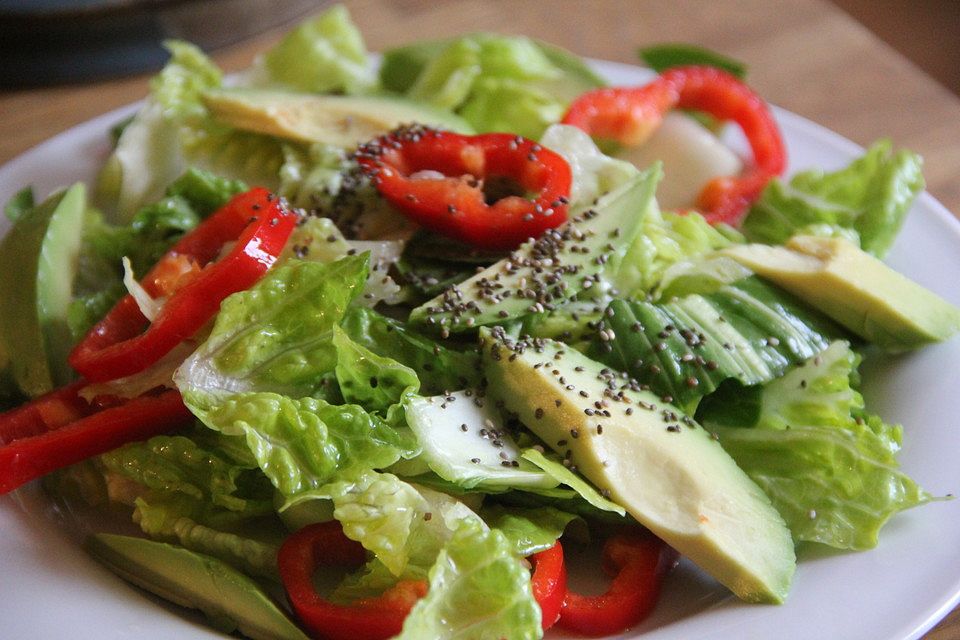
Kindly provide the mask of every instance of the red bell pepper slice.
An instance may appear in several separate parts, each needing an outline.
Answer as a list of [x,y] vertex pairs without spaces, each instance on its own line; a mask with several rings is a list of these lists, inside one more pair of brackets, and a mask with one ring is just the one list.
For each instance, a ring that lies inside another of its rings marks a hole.
[[[231,294],[249,288],[275,263],[296,223],[296,216],[285,210],[278,199],[262,188],[256,188],[235,197],[180,240],[144,278],[141,286],[154,297],[169,293],[171,262],[188,259],[205,268],[188,279],[166,302],[153,322],[149,323],[130,294],[120,300],[102,321],[94,326],[70,354],[69,363],[90,382],[103,382],[131,375],[145,369],[159,360],[181,342],[195,334],[219,309],[221,301]],[[227,242],[237,241],[227,255],[213,263]]]
[[562,628],[587,636],[601,636],[619,633],[639,622],[651,612],[659,596],[662,578],[676,560],[676,553],[663,542],[650,534],[641,533],[617,534],[606,541],[603,550],[603,566],[605,571],[613,577],[610,587],[604,594],[596,596],[585,596],[568,591],[558,624]]
[[26,404],[0,415],[0,447],[20,439],[41,434],[61,427],[89,414],[91,405],[78,394],[87,383],[79,381],[45,394]]
[[313,573],[319,567],[360,567],[366,560],[366,552],[360,544],[346,537],[339,522],[330,521],[306,526],[287,538],[278,553],[278,565],[282,581],[293,609],[304,626],[316,638],[328,640],[385,640],[400,633],[406,616],[417,600],[426,594],[427,584],[423,581],[401,581],[379,597],[359,600],[348,605],[333,604],[318,594],[312,582]]
[[531,584],[534,597],[540,607],[542,616],[542,628],[545,632],[558,621],[567,593],[567,577],[562,546],[559,540],[550,548],[532,555],[529,559],[533,566],[533,572],[531,578]]
[[562,156],[528,139],[505,133],[493,133],[471,136],[419,127],[401,129],[361,146],[356,155],[360,167],[371,177],[380,194],[412,220],[431,230],[485,249],[512,249],[527,239],[565,222],[572,178],[569,165]]
[[[112,406],[68,422],[71,412],[85,413],[96,410],[78,397],[79,385],[71,385],[40,398],[29,405],[0,416],[0,430],[4,435],[4,446],[0,447],[0,494],[7,493],[32,480],[53,471],[106,452],[129,442],[147,439],[189,423],[194,419],[176,390],[169,390],[156,395],[141,396],[118,406]],[[52,414],[47,410],[59,404]]]
[[642,87],[597,89],[580,96],[570,107],[562,122],[579,127],[595,137],[611,139],[628,146],[640,144],[658,127],[665,113],[675,108],[703,111],[721,120],[736,122],[742,129],[751,147],[754,163],[739,176],[715,178],[704,187],[696,205],[710,222],[738,223],[748,207],[759,195],[770,178],[782,174],[786,167],[786,151],[779,129],[766,103],[750,88],[734,76],[715,67],[705,66],[682,66],[666,70],[652,82]]

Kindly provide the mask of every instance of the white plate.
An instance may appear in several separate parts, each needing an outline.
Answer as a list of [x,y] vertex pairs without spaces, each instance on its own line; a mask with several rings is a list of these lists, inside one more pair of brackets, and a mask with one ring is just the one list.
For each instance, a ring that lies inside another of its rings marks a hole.
[[[660,605],[652,617],[622,638],[642,636],[645,640],[708,639],[782,639],[904,640],[918,638],[960,601],[960,501],[934,503],[898,515],[884,528],[878,548],[865,552],[803,558],[788,603],[782,606],[742,605],[688,564],[669,579]],[[147,598],[87,557],[79,547],[75,534],[63,530],[45,497],[32,485],[0,501],[0,637],[11,639],[60,638],[68,635],[75,640],[190,638],[222,637],[180,610]],[[864,368],[867,405],[888,420],[905,425],[905,445],[900,458],[904,469],[935,495],[960,491],[960,429],[956,417],[960,411],[960,338],[904,357],[870,361]],[[919,198],[888,260],[894,267],[953,302],[960,305],[960,223],[927,193]],[[67,131],[0,168],[0,198],[4,201],[25,184],[33,184],[39,195],[78,179],[89,180],[108,150],[107,130],[127,109],[98,118]],[[856,145],[798,116],[780,110],[776,112],[787,142],[791,172],[810,167],[840,168],[862,151]],[[638,83],[644,76],[643,70],[627,65],[598,62],[598,69],[616,84]]]

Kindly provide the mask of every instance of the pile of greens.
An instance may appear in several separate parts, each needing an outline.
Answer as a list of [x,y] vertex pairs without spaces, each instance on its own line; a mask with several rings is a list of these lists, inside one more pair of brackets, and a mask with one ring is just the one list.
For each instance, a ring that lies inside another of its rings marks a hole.
[[[358,174],[348,152],[320,141],[308,144],[224,125],[204,106],[204,93],[224,86],[222,72],[196,47],[175,41],[168,66],[154,78],[146,105],[123,127],[86,208],[68,319],[74,342],[126,292],[121,258],[128,257],[134,274],[143,274],[172,243],[247,184],[263,184],[285,196],[304,218],[290,244],[307,249],[288,253],[256,286],[229,297],[197,348],[150,379],[177,387],[197,421],[188,431],[131,444],[48,478],[51,490],[102,505],[125,505],[146,536],[220,559],[270,591],[278,585],[277,550],[290,531],[333,517],[370,552],[370,562],[335,585],[329,598],[340,603],[375,595],[403,579],[428,580],[429,592],[411,611],[400,637],[541,637],[539,609],[533,598],[524,557],[552,546],[570,524],[581,534],[632,520],[494,403],[472,403],[485,386],[474,330],[445,340],[409,311],[501,256],[460,250],[426,232],[377,235],[370,227],[403,228],[403,223]],[[824,314],[714,252],[747,241],[781,244],[797,233],[846,237],[879,257],[888,249],[922,183],[919,158],[880,142],[847,168],[836,173],[810,172],[770,184],[740,229],[709,226],[700,215],[660,211],[652,198],[632,203],[640,231],[600,275],[604,286],[572,292],[551,311],[516,313],[502,322],[510,334],[554,338],[649,386],[716,434],[726,451],[768,495],[798,543],[814,542],[840,549],[869,549],[892,514],[931,500],[896,464],[903,430],[868,412],[859,391],[858,367],[868,345]],[[344,8],[337,7],[297,27],[238,80],[244,86],[308,93],[403,97],[457,114],[476,131],[508,131],[535,138],[566,157],[574,170],[571,216],[643,174],[630,164],[604,155],[585,133],[556,124],[574,96],[603,82],[577,57],[530,39],[481,33],[387,50],[378,74]],[[428,400],[460,404],[480,421],[495,424],[520,465],[465,464],[435,441],[423,408]],[[714,353],[716,367],[691,386],[689,370],[650,363],[685,362],[690,340],[665,338],[671,327],[695,327],[698,332],[736,342],[740,358]],[[3,396],[14,399],[43,390],[19,388],[1,352]],[[6,210],[12,219],[28,218],[39,207],[25,191]],[[105,385],[111,394],[136,396],[146,383],[131,378]],[[357,215],[367,216],[367,234],[357,234]]]

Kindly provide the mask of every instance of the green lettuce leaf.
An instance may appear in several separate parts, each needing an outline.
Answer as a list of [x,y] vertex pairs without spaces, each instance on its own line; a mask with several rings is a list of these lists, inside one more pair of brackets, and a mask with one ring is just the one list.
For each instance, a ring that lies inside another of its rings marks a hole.
[[320,15],[302,22],[264,55],[263,62],[270,82],[279,83],[299,90],[318,93],[341,93],[353,94],[369,92],[375,88],[376,76],[367,54],[362,36],[352,21],[348,11],[343,5],[336,5]]
[[171,53],[171,59],[161,72],[151,80],[151,96],[121,133],[113,152],[104,165],[98,177],[96,193],[98,204],[113,222],[126,222],[142,207],[161,198],[167,185],[192,165],[250,183],[274,187],[283,160],[281,143],[270,137],[238,131],[218,124],[211,119],[202,100],[203,92],[222,86],[222,74],[213,62],[198,48],[188,43],[172,41],[165,44]]
[[474,351],[460,352],[443,346],[431,339],[417,333],[402,323],[364,307],[352,307],[346,314],[341,326],[351,339],[375,353],[392,359],[416,371],[422,386],[422,392],[428,394],[441,394],[460,388],[476,387],[480,381],[479,355]]
[[589,482],[560,462],[550,458],[537,449],[532,448],[523,450],[522,457],[555,478],[558,482],[572,489],[592,506],[600,510],[613,512],[623,516],[626,512],[624,508],[603,497]]
[[209,337],[176,373],[175,382],[180,389],[196,398],[225,397],[238,392],[271,391],[295,398],[316,395],[331,397],[332,374],[338,356],[332,341],[334,328],[341,320],[349,304],[362,288],[367,274],[367,256],[358,254],[327,264],[294,260],[271,271],[251,289],[233,295],[224,300]]
[[296,399],[270,392],[235,393],[224,398],[200,390],[182,389],[185,403],[207,427],[230,436],[242,436],[261,469],[281,494],[287,497],[318,489],[339,477],[368,469],[385,467],[416,452],[416,444],[409,432],[395,428],[356,405],[332,405],[322,400],[308,397]]
[[571,210],[575,212],[581,211],[592,205],[596,199],[622,185],[640,173],[639,169],[629,162],[611,157],[601,152],[590,136],[579,128],[568,125],[556,124],[549,127],[540,138],[540,143],[564,157],[570,166],[573,179],[570,192]]
[[671,43],[665,43],[641,48],[637,52],[639,58],[649,67],[658,73],[672,67],[691,65],[701,65],[717,67],[741,79],[746,76],[746,64],[705,48],[689,44]]
[[561,536],[568,525],[573,521],[579,519],[577,515],[569,513],[550,507],[526,508],[524,509],[499,505],[492,505],[481,510],[480,515],[491,529],[496,529],[503,533],[512,546],[515,554],[523,558],[550,548]]
[[234,523],[200,521],[205,517],[209,518],[209,508],[202,503],[186,496],[164,495],[137,498],[135,502],[134,519],[145,533],[152,538],[167,541],[175,541],[189,550],[214,556],[249,574],[280,581],[276,558],[284,531],[277,518],[257,520],[243,531]]
[[470,520],[483,524],[479,517],[461,502],[445,494],[405,482],[392,474],[367,471],[350,480],[333,483],[315,493],[333,499],[335,518],[342,523],[345,534],[375,554],[376,559],[386,567],[395,578],[410,579],[424,579],[439,553],[462,522]]
[[16,193],[8,200],[4,206],[4,213],[11,223],[15,223],[20,217],[31,209],[36,205],[34,193],[32,186],[26,186]]
[[432,638],[451,640],[465,640],[477,638],[509,638],[513,640],[524,640],[542,637],[540,609],[533,597],[528,571],[514,552],[514,547],[504,534],[495,529],[486,529],[473,522],[466,522],[458,528],[452,539],[442,551],[430,571],[428,593],[413,608],[405,621],[403,631],[397,638],[401,640]]
[[481,77],[474,82],[468,99],[456,111],[480,133],[507,131],[532,139],[539,137],[548,126],[560,120],[566,111],[566,106],[547,91],[530,85],[523,79],[508,77]]
[[385,52],[380,81],[390,90],[406,93],[412,99],[457,112],[478,131],[509,131],[535,139],[550,125],[561,118],[569,102],[582,92],[602,85],[602,81],[572,54],[523,37],[476,33],[451,40],[425,42]]
[[204,447],[186,436],[158,436],[144,442],[132,443],[102,455],[99,459],[107,470],[123,475],[155,492],[178,493],[245,515],[264,515],[272,512],[272,488],[257,471],[251,472],[256,466],[242,465],[213,448]]
[[900,445],[901,429],[864,412],[863,398],[852,385],[859,359],[846,342],[837,342],[821,353],[762,388],[758,421],[750,427],[732,427],[717,422],[716,416],[704,416],[706,428],[714,432],[741,468],[765,491],[788,525],[795,540],[816,542],[843,549],[867,549],[876,546],[880,528],[893,514],[933,499],[900,470],[895,455]]
[[345,402],[358,404],[373,412],[384,413],[392,406],[400,402],[409,395],[417,393],[420,385],[417,375],[412,369],[388,357],[379,356],[351,339],[344,331],[338,327],[334,329],[333,344],[337,352],[337,361],[335,369],[336,378]]
[[859,247],[882,259],[893,242],[914,200],[924,187],[921,157],[906,150],[894,152],[888,139],[876,143],[861,157],[845,168],[831,173],[816,169],[797,174],[788,183],[773,179],[751,209],[741,228],[749,240],[771,244],[781,244],[797,234],[842,235],[850,239],[859,238]]
[[715,250],[743,241],[743,235],[726,224],[710,225],[699,213],[693,212],[681,215],[673,212],[663,211],[652,205],[644,220],[643,228],[628,250],[614,279],[615,284],[622,296],[642,299],[656,293],[671,267],[697,258]]

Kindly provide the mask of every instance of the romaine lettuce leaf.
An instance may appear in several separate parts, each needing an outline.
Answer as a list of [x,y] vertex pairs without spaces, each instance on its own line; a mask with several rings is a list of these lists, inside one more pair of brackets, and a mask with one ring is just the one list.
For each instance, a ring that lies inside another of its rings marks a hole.
[[373,352],[393,359],[416,371],[420,380],[423,393],[439,394],[462,388],[475,387],[480,383],[479,355],[474,351],[459,352],[444,346],[431,339],[416,333],[401,322],[382,315],[371,309],[360,307],[353,307],[348,310],[341,326],[354,341]]
[[565,512],[551,507],[521,508],[498,505],[492,505],[481,510],[480,515],[491,529],[498,529],[510,542],[516,555],[526,557],[549,548],[559,539],[568,525],[573,521],[579,519],[577,515]]
[[425,42],[385,52],[380,81],[390,90],[404,92],[413,99],[457,112],[479,131],[509,131],[535,139],[550,125],[561,118],[569,102],[583,91],[601,86],[602,80],[592,73],[573,55],[526,38],[485,33],[474,33],[453,40]]
[[174,540],[187,549],[216,557],[249,574],[264,577],[280,582],[276,559],[283,531],[277,519],[261,519],[249,528],[257,532],[257,538],[239,531],[235,522],[231,525],[204,523],[197,520],[197,515],[205,510],[204,503],[185,496],[164,495],[137,498],[135,504],[134,519],[148,536],[161,540]]
[[261,469],[283,496],[288,497],[318,489],[340,477],[365,470],[386,467],[403,457],[409,457],[416,452],[416,442],[408,431],[395,428],[356,405],[333,405],[319,399],[304,397],[297,399],[269,392],[237,393],[223,397],[198,389],[182,389],[184,402],[207,427],[229,436],[242,436]]
[[655,293],[670,268],[679,263],[690,260],[734,243],[743,242],[743,236],[733,228],[725,224],[711,225],[699,213],[693,212],[682,214],[660,210],[655,206],[651,206],[644,220],[643,230],[636,237],[623,259],[614,281],[622,296],[643,299]]
[[282,84],[299,90],[317,93],[341,93],[353,94],[370,92],[376,86],[376,75],[368,57],[362,36],[352,21],[348,11],[344,6],[338,4],[317,16],[302,22],[264,55],[262,63],[268,75],[268,82]]
[[862,397],[851,384],[860,358],[842,340],[761,389],[759,420],[751,427],[728,426],[717,422],[715,417],[704,415],[705,427],[716,433],[725,449],[770,498],[787,523],[795,540],[816,542],[843,549],[866,549],[876,546],[880,528],[896,512],[931,501],[932,497],[901,471],[894,455],[899,448],[901,429],[865,413]]
[[474,82],[467,100],[462,103],[457,112],[479,132],[491,132],[508,131],[534,140],[543,133],[546,127],[560,120],[566,111],[566,105],[545,90],[532,86],[522,78],[504,77],[481,77]]
[[274,391],[295,399],[313,395],[330,396],[330,386],[337,356],[332,340],[334,327],[340,322],[349,304],[361,290],[367,274],[367,257],[358,254],[327,264],[294,260],[271,271],[251,289],[231,295],[222,304],[209,338],[183,365],[175,376],[175,382],[185,394],[206,405],[218,397],[225,397],[237,392]]
[[894,152],[889,140],[881,140],[868,149],[864,155],[845,168],[831,173],[816,169],[797,174],[787,183],[777,179],[770,182],[743,222],[742,229],[748,240],[770,244],[782,244],[792,236],[800,234],[857,236],[862,249],[880,258],[884,256],[895,238],[915,198],[924,188],[921,157],[906,150]]
[[603,497],[589,482],[560,462],[547,457],[544,453],[536,449],[531,448],[523,451],[522,457],[555,478],[558,482],[572,489],[591,505],[600,510],[613,512],[623,516],[626,512],[624,508]]
[[423,638],[441,638],[447,640],[465,640],[479,638],[509,638],[513,640],[528,640],[542,637],[540,609],[533,597],[528,571],[514,552],[514,547],[504,534],[495,529],[486,529],[474,522],[464,522],[442,551],[430,571],[427,596],[418,601],[408,616],[398,640],[419,640]]
[[540,138],[540,143],[564,157],[570,166],[573,179],[570,194],[570,207],[573,212],[579,212],[592,205],[596,199],[620,186],[639,174],[639,169],[629,162],[608,156],[601,152],[590,136],[581,129],[568,125],[556,124],[549,127]]
[[342,523],[345,534],[375,554],[377,560],[385,566],[394,577],[401,579],[423,579],[442,548],[446,545],[462,522],[469,521],[482,525],[481,519],[463,503],[443,493],[412,485],[391,474],[366,471],[351,479],[330,484],[314,494],[328,497],[334,501],[334,517]]
[[262,478],[255,466],[240,465],[214,448],[203,447],[187,436],[158,436],[144,442],[132,443],[102,455],[99,459],[106,469],[125,476],[155,492],[178,493],[245,515],[264,515],[272,512],[272,488],[268,482],[260,482]]
[[477,489],[502,491],[511,488],[537,487],[554,488],[559,482],[520,456],[520,449],[504,425],[502,415],[492,402],[483,402],[473,389],[427,398],[412,396],[405,401],[407,423],[417,436],[422,448],[420,458],[442,479],[452,483],[459,489]]
[[113,222],[127,222],[134,213],[147,204],[159,200],[167,186],[190,166],[205,168],[250,183],[274,186],[283,159],[281,143],[269,137],[235,130],[215,123],[209,116],[201,98],[204,91],[221,87],[223,74],[196,46],[182,42],[172,41],[165,44],[173,56],[162,71],[152,79],[150,97],[121,134],[114,150],[98,176],[96,193],[98,203]]
[[335,370],[336,378],[345,402],[359,404],[369,411],[385,414],[390,407],[400,402],[407,396],[417,393],[420,385],[417,375],[413,370],[391,358],[377,355],[354,341],[337,326],[334,330],[333,343],[337,353]]

